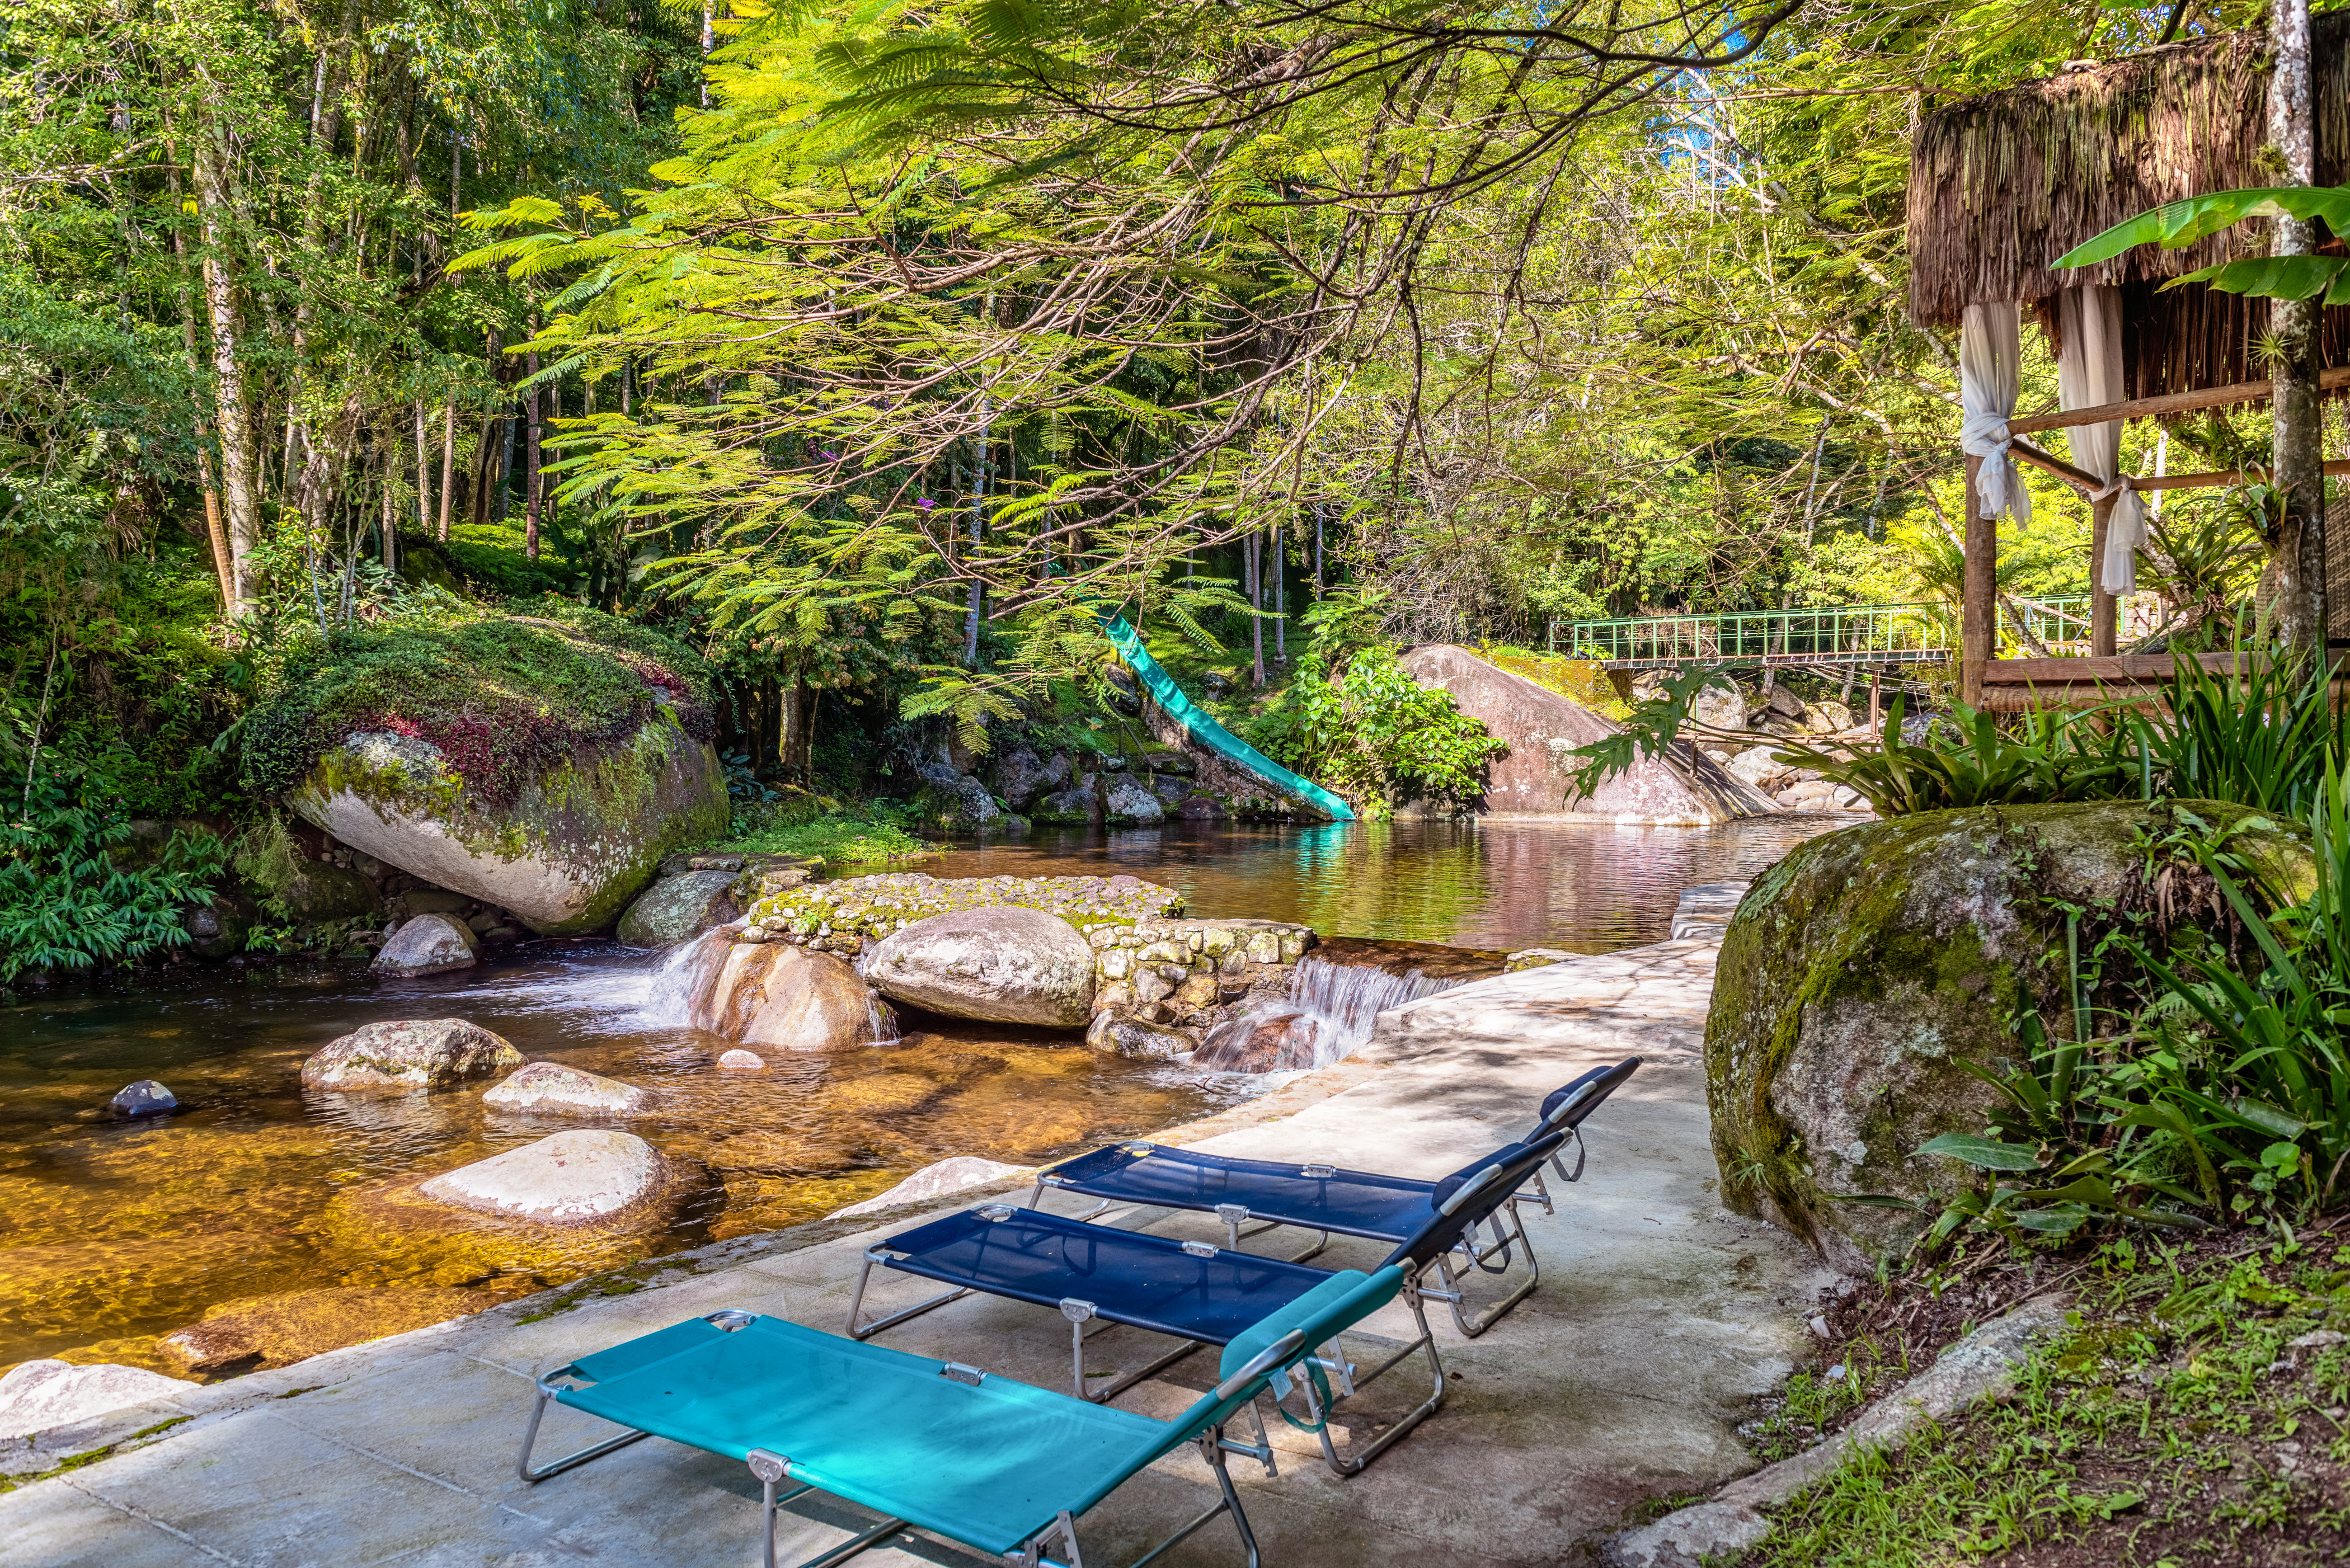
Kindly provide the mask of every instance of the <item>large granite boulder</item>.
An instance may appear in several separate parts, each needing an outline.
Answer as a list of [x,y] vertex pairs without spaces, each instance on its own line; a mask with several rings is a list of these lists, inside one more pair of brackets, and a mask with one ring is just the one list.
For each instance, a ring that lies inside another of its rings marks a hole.
[[1581,704],[1523,676],[1501,669],[1464,648],[1433,643],[1407,650],[1399,662],[1421,686],[1447,691],[1461,711],[1478,720],[1510,750],[1488,764],[1488,784],[1479,811],[1489,815],[1571,815],[1657,824],[1710,824],[1774,812],[1775,804],[1686,741],[1676,742],[1663,757],[1646,757],[1586,795],[1576,789],[1571,777],[1585,763],[1574,751],[1619,732],[1618,726]]
[[[1977,1179],[1964,1166],[1916,1150],[1940,1134],[1981,1134],[1997,1092],[1968,1066],[1999,1071],[2029,1054],[2012,1021],[2036,1010],[2054,1038],[2069,1033],[2066,908],[2083,909],[2080,950],[2152,904],[2143,845],[2181,827],[2180,812],[2239,831],[2230,843],[2293,885],[2310,876],[2305,838],[2242,807],[2192,801],[2020,806],[1918,815],[1857,826],[1808,841],[1756,880],[1727,929],[1704,1046],[1714,1147],[1725,1203],[1804,1237],[1836,1268],[1859,1272],[1902,1251],[1941,1201]],[[1907,1200],[1920,1211],[1850,1200],[1870,1195]]]
[[957,1156],[923,1167],[900,1182],[871,1199],[837,1210],[829,1218],[870,1214],[927,1202],[941,1197],[1034,1176],[1034,1168],[1008,1164],[969,1156]]
[[917,774],[923,783],[914,805],[926,821],[941,831],[957,832],[976,831],[996,824],[1003,815],[988,788],[978,780],[941,762],[928,761],[918,764]]
[[740,1044],[798,1051],[838,1050],[897,1040],[899,1034],[894,1012],[879,1001],[847,961],[831,954],[779,942],[730,942],[716,937],[697,955],[689,982],[689,1023]]
[[660,707],[625,742],[585,747],[526,779],[510,804],[496,803],[473,787],[432,742],[385,730],[355,732],[328,752],[287,795],[294,810],[334,836],[439,888],[452,888],[512,913],[537,932],[560,935],[608,928],[652,876],[663,855],[684,845],[706,841],[724,830],[729,810],[723,771],[711,744],[691,739],[666,707]]
[[654,1098],[647,1090],[577,1068],[543,1061],[529,1063],[484,1094],[483,1104],[504,1111],[528,1114],[616,1117],[643,1115],[651,1109]]
[[996,791],[1014,812],[1024,811],[1044,794],[1065,784],[1070,775],[1066,755],[1056,753],[1050,763],[1041,760],[1033,749],[1017,745],[995,757],[992,772]]
[[1087,938],[1066,920],[1044,910],[1014,906],[987,906],[931,917],[896,931],[874,948],[866,972],[885,996],[953,1017],[1061,1028],[1084,1028],[1090,1015],[1095,977],[1094,953]]
[[437,1019],[372,1023],[337,1039],[305,1062],[299,1074],[305,1088],[327,1090],[437,1088],[481,1078],[500,1076],[525,1065],[523,1054],[504,1038],[461,1019]]
[[374,971],[394,978],[417,977],[467,968],[477,962],[477,940],[468,923],[448,914],[435,912],[416,916],[402,921],[371,961]]
[[652,1222],[684,1196],[691,1184],[689,1175],[640,1137],[620,1131],[579,1129],[562,1132],[428,1179],[416,1189],[421,1197],[449,1207],[487,1216],[556,1228],[604,1227]]
[[733,892],[740,872],[729,869],[703,869],[661,879],[637,898],[620,919],[617,933],[621,942],[639,947],[665,947],[686,941],[706,930],[739,919],[743,911]]

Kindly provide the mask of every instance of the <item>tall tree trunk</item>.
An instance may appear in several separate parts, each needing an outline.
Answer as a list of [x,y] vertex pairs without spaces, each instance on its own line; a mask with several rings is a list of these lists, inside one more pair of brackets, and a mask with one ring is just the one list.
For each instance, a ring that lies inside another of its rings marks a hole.
[[[198,403],[194,418],[195,453],[209,542],[221,593],[224,617],[234,614],[235,577],[211,457],[212,430]],[[183,286],[178,296],[182,311],[183,351],[192,383],[200,384],[203,379],[196,323],[202,286],[189,263],[184,228],[175,222],[172,232],[172,249],[182,268]],[[167,182],[175,210],[179,207],[182,187],[176,148],[167,155]]]
[[984,585],[977,574],[977,557],[983,536],[985,505],[992,463],[991,441],[992,423],[987,400],[982,399],[983,429],[978,438],[978,454],[969,522],[973,575],[968,592],[964,659],[967,668],[976,668],[980,626],[983,610]]
[[[534,379],[526,390],[525,522],[525,556],[534,561],[538,558],[541,496],[542,490],[540,410],[541,389]],[[534,351],[526,356],[525,374],[535,379],[540,369],[539,356]]]
[[[2279,626],[2282,637],[2311,658],[2323,660],[2327,641],[2322,423],[2317,391],[2315,301],[2277,299],[2271,302],[2271,327],[2280,353],[2273,378],[2272,479],[2282,496],[2283,514],[2275,545]],[[2284,184],[2309,185],[2314,181],[2309,0],[2272,0],[2272,42],[2274,65],[2269,97],[2269,141],[2282,161]],[[2306,255],[2315,249],[2313,223],[2279,216],[2271,252],[2275,255]]]
[[428,533],[432,526],[432,491],[426,438],[425,404],[420,397],[413,405],[413,424],[417,520],[420,535]]
[[[324,161],[331,156],[339,139],[346,67],[354,44],[359,18],[358,0],[346,0],[337,36],[321,48],[311,111],[310,138],[312,166],[304,198],[300,229],[301,253],[297,265],[307,275],[324,244]],[[300,411],[309,333],[316,311],[314,279],[307,275],[298,278],[293,340],[293,387],[289,396],[288,422],[281,482],[286,494],[298,498],[302,493],[303,471],[316,456],[314,439]]]
[[1263,620],[1256,612],[1263,609],[1261,587],[1260,550],[1261,535],[1253,529],[1245,537],[1243,551],[1246,597],[1253,613],[1250,619],[1253,649],[1253,678],[1254,686],[1260,690],[1267,684],[1263,650]]
[[260,525],[252,403],[241,358],[242,323],[234,278],[226,249],[226,231],[232,212],[230,159],[225,129],[218,119],[215,104],[208,101],[201,108],[192,163],[206,251],[203,275],[213,354],[215,418],[222,449],[222,489],[225,503],[231,584],[229,612],[234,619],[250,616],[255,607],[256,592],[250,564],[259,542]]
[[1285,553],[1285,532],[1280,524],[1275,524],[1272,531],[1271,541],[1273,551],[1272,602],[1277,618],[1274,623],[1276,661],[1285,666],[1287,660],[1285,648],[1285,629],[1286,613],[1284,588],[1284,570]]
[[454,399],[451,397],[444,405],[444,413],[440,497],[437,535],[439,540],[445,542],[448,536],[452,513],[454,477],[455,426]]

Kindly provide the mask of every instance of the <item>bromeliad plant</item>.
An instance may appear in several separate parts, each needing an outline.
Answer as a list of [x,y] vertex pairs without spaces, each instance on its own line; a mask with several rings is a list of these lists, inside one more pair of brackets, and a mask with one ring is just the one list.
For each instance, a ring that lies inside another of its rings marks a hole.
[[[2142,1063],[2150,1104],[2169,1107],[2180,1137],[2193,1147],[2214,1193],[2223,1177],[2240,1187],[2230,1201],[2240,1213],[2266,1199],[2308,1213],[2333,1206],[2350,1155],[2350,779],[2328,761],[2309,815],[2315,864],[2315,888],[2298,902],[2267,873],[2232,863],[2220,849],[2200,844],[2189,846],[2258,950],[2262,969],[2251,979],[2211,949],[2168,962],[2132,939],[2124,944],[2170,995],[2210,1028],[2216,1053],[2196,1053],[2167,1041]],[[2273,921],[2261,917],[2262,902],[2282,911]]]

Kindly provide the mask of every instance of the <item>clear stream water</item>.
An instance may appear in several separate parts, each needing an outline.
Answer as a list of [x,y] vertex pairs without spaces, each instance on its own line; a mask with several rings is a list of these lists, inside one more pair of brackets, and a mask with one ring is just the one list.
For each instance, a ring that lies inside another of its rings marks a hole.
[[[879,1191],[918,1166],[958,1153],[1029,1164],[1190,1119],[1232,1097],[1232,1083],[1090,1052],[1071,1036],[931,1021],[891,1047],[789,1061],[758,1075],[715,1072],[723,1040],[684,1026],[656,956],[598,943],[536,943],[461,975],[381,981],[356,964],[188,968],[134,988],[99,983],[35,992],[0,1012],[0,1365],[59,1353],[171,1368],[154,1339],[227,1301],[335,1286],[465,1288],[482,1305],[636,1256],[799,1222]],[[1750,877],[1834,821],[1778,817],[1709,829],[1404,822],[1306,828],[1176,827],[1114,833],[1070,831],[951,850],[920,866],[935,876],[1129,872],[1179,888],[1194,914],[1300,919],[1326,935],[1504,949],[1545,945],[1595,952],[1663,939],[1682,886]],[[623,1244],[406,1227],[381,1199],[414,1179],[536,1139],[567,1124],[489,1111],[473,1089],[412,1096],[306,1095],[296,1077],[302,1059],[338,1035],[375,1019],[462,1016],[504,1035],[524,1052],[642,1084],[657,1094],[657,1114],[629,1125],[667,1151],[712,1163],[716,1179],[665,1232]],[[107,1096],[141,1076],[163,1081],[189,1108],[160,1122],[128,1126],[103,1119]],[[747,1131],[788,1135],[801,1156],[745,1169],[721,1146]]]

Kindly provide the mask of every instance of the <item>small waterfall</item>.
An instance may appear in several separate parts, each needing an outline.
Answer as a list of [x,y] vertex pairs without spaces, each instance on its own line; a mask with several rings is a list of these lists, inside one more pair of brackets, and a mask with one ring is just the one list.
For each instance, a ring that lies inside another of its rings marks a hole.
[[[1209,1032],[1199,1054],[1211,1069],[1247,1072],[1302,1070],[1329,1065],[1362,1048],[1370,1039],[1379,1012],[1454,987],[1460,980],[1430,979],[1415,968],[1401,974],[1373,965],[1343,964],[1308,956],[1295,967],[1284,996],[1258,998],[1232,1019]],[[1278,1032],[1271,1040],[1255,1033],[1261,1024],[1274,1024]]]
[[714,945],[722,947],[731,943],[731,933],[723,928],[714,928],[664,952],[648,976],[637,1016],[648,1027],[688,1027],[699,976],[700,961]]
[[903,1037],[895,1011],[882,1001],[878,991],[868,989],[867,1004],[868,1015],[868,1044],[894,1044]]
[[1310,1014],[1316,1022],[1315,1066],[1326,1066],[1354,1053],[1369,1042],[1378,1013],[1460,985],[1460,980],[1430,979],[1416,968],[1399,975],[1379,967],[1336,964],[1307,955],[1294,969],[1285,1007]]

